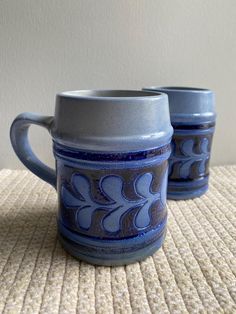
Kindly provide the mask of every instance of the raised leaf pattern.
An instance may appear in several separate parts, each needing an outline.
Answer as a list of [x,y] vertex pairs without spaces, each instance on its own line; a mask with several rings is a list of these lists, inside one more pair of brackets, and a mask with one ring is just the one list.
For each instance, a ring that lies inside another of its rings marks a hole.
[[[194,152],[194,140],[192,139],[188,139],[182,142],[181,149],[182,154],[181,159],[181,165],[179,170],[179,174],[181,178],[187,178],[189,174],[189,170],[194,163],[198,162],[198,174],[201,175],[205,173],[205,166],[206,162],[209,158],[210,154],[208,150],[208,148],[209,142],[207,138],[202,138],[200,146],[201,150],[202,151],[198,154]],[[170,159],[170,168],[171,170],[173,164],[177,161],[179,162],[180,158],[179,157],[175,157],[173,153]]]
[[153,203],[160,200],[164,207],[166,198],[167,171],[163,176],[161,186],[159,192],[153,192],[151,189],[153,177],[152,173],[145,173],[137,178],[134,183],[134,188],[137,195],[137,200],[129,200],[124,194],[123,189],[124,183],[122,177],[115,175],[109,175],[102,178],[99,185],[102,192],[107,198],[109,201],[105,204],[100,203],[92,197],[90,181],[85,176],[78,174],[73,174],[70,186],[62,185],[62,197],[65,207],[76,209],[76,213],[77,221],[80,227],[88,230],[91,226],[93,213],[98,209],[108,210],[102,222],[104,229],[108,232],[118,232],[120,229],[122,218],[126,213],[134,208],[140,207],[136,215],[134,223],[137,229],[146,228],[150,223],[150,219],[149,210]]

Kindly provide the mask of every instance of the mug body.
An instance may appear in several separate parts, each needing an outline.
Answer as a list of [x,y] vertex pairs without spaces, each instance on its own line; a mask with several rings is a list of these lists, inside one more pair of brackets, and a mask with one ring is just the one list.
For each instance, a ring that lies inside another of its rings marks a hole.
[[187,199],[200,196],[206,192],[208,188],[209,172],[209,165],[212,141],[215,128],[216,113],[215,112],[215,98],[212,91],[205,89],[182,87],[151,87],[143,90],[149,90],[162,92],[167,94],[169,99],[169,103],[171,122],[174,129],[174,134],[172,140],[172,152],[169,161],[168,192],[168,198],[173,199]]
[[167,215],[166,206],[166,196],[168,169],[168,162],[172,129],[169,118],[168,98],[165,94],[140,91],[76,91],[57,94],[55,117],[52,129],[53,146],[56,163],[58,199],[59,203],[58,218],[58,230],[61,243],[68,252],[78,258],[94,264],[105,265],[122,265],[140,260],[156,251],[162,244],[165,236]]

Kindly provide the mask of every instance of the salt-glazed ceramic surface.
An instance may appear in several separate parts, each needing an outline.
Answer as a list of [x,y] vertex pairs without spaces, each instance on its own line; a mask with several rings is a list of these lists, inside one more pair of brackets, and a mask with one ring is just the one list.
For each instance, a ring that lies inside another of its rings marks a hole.
[[216,113],[215,112],[215,97],[212,91],[205,89],[182,87],[150,87],[143,90],[158,91],[168,94],[170,111],[171,122],[174,129],[174,135],[172,141],[172,152],[169,161],[168,196],[171,199],[187,199],[200,196],[206,192],[208,188],[209,170],[209,162],[213,135],[215,128]]
[[[59,202],[58,221],[58,229],[61,242],[65,249],[74,256],[91,263],[103,265],[122,265],[140,260],[156,251],[162,244],[165,236],[167,215],[166,208],[166,197],[168,166],[168,160],[170,153],[170,143],[173,131],[170,123],[168,101],[167,95],[155,92],[135,91],[75,91],[58,94],[56,100],[55,117],[45,117],[30,113],[24,113],[18,116],[14,121],[11,128],[11,142],[16,153],[22,162],[34,173],[57,189]],[[32,151],[27,138],[28,129],[31,124],[36,124],[47,128],[53,137],[53,148],[56,161],[56,171],[49,168],[39,161]]]

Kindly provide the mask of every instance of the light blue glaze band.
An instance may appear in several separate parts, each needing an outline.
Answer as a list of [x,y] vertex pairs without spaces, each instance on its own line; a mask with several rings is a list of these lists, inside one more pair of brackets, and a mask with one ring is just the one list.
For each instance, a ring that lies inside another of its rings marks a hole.
[[154,253],[158,249],[160,248],[164,240],[166,232],[166,217],[161,224],[156,229],[129,239],[117,240],[105,240],[91,238],[74,233],[64,226],[62,222],[58,221],[59,236],[62,244],[68,252],[69,251],[74,256],[78,258],[89,262],[93,264],[108,266],[117,266],[127,264],[141,260]]
[[90,254],[87,252],[83,253],[81,249],[77,247],[75,243],[67,241],[66,239],[59,234],[60,241],[67,252],[68,251],[71,255],[77,258],[96,265],[111,266],[117,266],[126,265],[132,263],[138,262],[155,253],[162,245],[164,241],[166,233],[166,228],[164,228],[162,232],[156,240],[156,241],[150,244],[145,246],[141,249],[128,252],[122,252],[122,249],[119,253],[113,254],[112,253],[104,254],[94,253]]
[[210,90],[206,89],[186,87],[157,87],[153,86],[151,87],[143,88],[143,90],[148,91],[153,91],[160,92],[164,93],[168,95],[171,123],[191,124],[208,123],[216,121],[215,102],[215,97],[214,93]]

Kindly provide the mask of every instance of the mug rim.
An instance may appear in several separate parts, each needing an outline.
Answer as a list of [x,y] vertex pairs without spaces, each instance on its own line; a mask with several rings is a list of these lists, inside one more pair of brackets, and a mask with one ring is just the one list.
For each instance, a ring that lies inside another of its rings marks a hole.
[[154,91],[156,90],[150,91],[138,90],[106,89],[92,89],[90,90],[81,90],[63,91],[57,94],[58,97],[63,97],[76,99],[97,100],[104,100],[102,101],[111,100],[129,100],[133,99],[137,100],[158,99],[165,97],[165,94],[159,91]]
[[212,93],[212,90],[204,88],[195,87],[185,86],[150,86],[148,87],[144,87],[143,90],[156,91],[160,91],[160,90],[164,92],[166,91],[171,92],[177,92],[182,93],[180,92],[191,93],[203,93],[205,94]]
[[108,90],[82,90],[73,92],[64,92],[57,94],[56,101],[54,125],[52,132],[52,137],[63,142],[72,143],[82,149],[105,151],[134,151],[145,150],[161,146],[170,141],[173,131],[170,121],[168,101],[168,96],[164,93],[153,91],[153,92],[138,90]]

